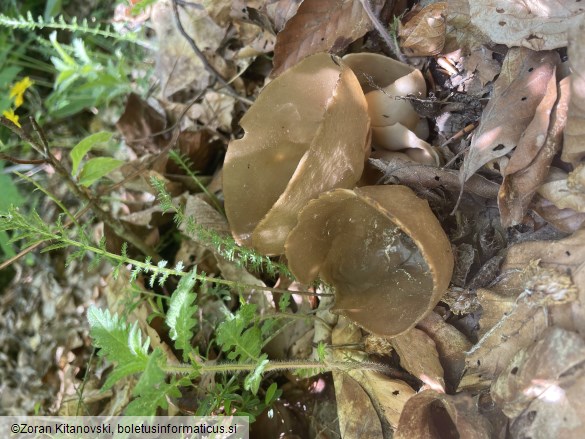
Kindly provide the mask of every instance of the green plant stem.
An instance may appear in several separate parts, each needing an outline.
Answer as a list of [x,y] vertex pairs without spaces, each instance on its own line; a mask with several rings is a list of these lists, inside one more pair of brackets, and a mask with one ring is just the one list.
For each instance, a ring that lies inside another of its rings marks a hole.
[[110,226],[118,236],[132,244],[144,254],[150,257],[157,262],[160,260],[160,256],[152,250],[149,246],[145,245],[143,240],[134,233],[126,228],[119,220],[114,218],[107,212],[100,207],[90,193],[78,186],[69,173],[61,163],[51,152],[47,141],[42,130],[31,116],[30,120],[42,143],[40,143],[33,139],[30,135],[7,119],[3,115],[0,119],[0,124],[5,126],[20,137],[23,140],[31,144],[35,150],[48,160],[51,165],[62,178],[70,190],[80,199],[88,202],[92,210],[99,219]]
[[[366,361],[364,362],[345,362],[341,361],[335,362],[303,361],[270,361],[263,369],[264,373],[278,371],[289,371],[303,369],[323,369],[327,371],[336,371],[345,372],[353,370],[370,370],[380,372],[391,372],[388,367],[379,363]],[[166,366],[163,370],[167,373],[174,374],[190,374],[196,371],[200,374],[214,373],[238,373],[254,371],[259,366],[255,363],[244,364],[236,363],[224,363],[212,364],[204,363],[195,367],[189,364],[171,365]]]

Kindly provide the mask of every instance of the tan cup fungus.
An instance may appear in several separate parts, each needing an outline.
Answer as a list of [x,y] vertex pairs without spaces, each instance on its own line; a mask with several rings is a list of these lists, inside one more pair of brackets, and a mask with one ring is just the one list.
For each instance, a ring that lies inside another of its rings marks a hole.
[[338,189],[327,192],[311,202],[300,212],[298,223],[287,239],[285,249],[291,271],[299,281],[309,284],[319,276],[335,288],[336,299],[333,311],[345,316],[371,333],[387,337],[397,336],[413,327],[434,308],[449,285],[454,263],[449,241],[426,201],[418,198],[412,190],[404,186],[368,186],[352,190]]
[[310,56],[285,72],[265,87],[256,101],[240,121],[246,135],[241,139],[230,142],[223,169],[223,186],[226,212],[233,235],[238,243],[252,247],[264,254],[275,255],[283,253],[285,239],[296,224],[298,212],[312,199],[333,188],[352,188],[360,177],[369,148],[370,125],[366,100],[356,77],[351,69],[338,59],[324,53]]

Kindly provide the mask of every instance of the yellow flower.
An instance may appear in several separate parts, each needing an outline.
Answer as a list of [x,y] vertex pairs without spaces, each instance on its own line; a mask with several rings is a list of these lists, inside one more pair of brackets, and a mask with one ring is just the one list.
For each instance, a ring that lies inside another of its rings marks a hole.
[[24,101],[23,97],[25,92],[29,87],[33,85],[33,83],[28,76],[27,76],[13,86],[10,91],[10,98],[15,98],[14,103],[16,108],[20,107]]
[[5,117],[19,127],[21,127],[21,126],[19,122],[19,116],[15,114],[13,109],[8,109],[10,110],[7,110],[2,113],[4,117]]

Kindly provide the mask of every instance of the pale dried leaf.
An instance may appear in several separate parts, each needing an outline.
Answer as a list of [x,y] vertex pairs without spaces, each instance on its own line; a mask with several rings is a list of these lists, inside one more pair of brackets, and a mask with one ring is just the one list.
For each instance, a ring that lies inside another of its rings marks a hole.
[[418,378],[429,388],[444,393],[445,389],[444,372],[440,362],[436,346],[433,339],[420,329],[413,328],[408,331],[390,340],[393,346],[400,358],[400,365],[406,370]]
[[326,54],[319,54],[308,58],[273,81],[264,89],[254,104],[240,122],[246,133],[242,139],[230,142],[226,156],[223,171],[223,184],[226,213],[234,236],[238,242],[251,246],[266,254],[283,254],[285,238],[297,222],[297,214],[310,200],[327,190],[338,187],[352,187],[360,177],[369,143],[369,120],[365,98],[356,77],[348,67]]
[[276,32],[281,32],[285,25],[295,14],[302,0],[267,0],[263,8],[272,22]]
[[572,233],[582,228],[585,224],[585,213],[580,213],[576,212],[572,209],[559,209],[550,201],[540,195],[536,194],[533,200],[532,209],[546,221],[559,230],[568,233]]
[[[554,268],[542,267],[538,265],[538,260],[534,257],[522,265],[518,263],[518,251],[524,244],[519,244],[511,249],[501,270],[511,275],[500,282],[503,288],[510,288],[516,291],[522,291],[511,307],[504,315],[480,340],[469,352],[466,359],[466,370],[458,389],[479,389],[490,385],[491,381],[498,375],[519,350],[532,344],[550,324],[546,310],[576,300],[577,290],[570,276]],[[495,306],[500,304],[481,303],[484,307]],[[521,255],[521,260],[525,261],[527,255]],[[503,306],[511,306],[509,302]]]
[[465,36],[463,42],[476,46],[480,43],[490,43],[503,44],[510,47],[522,46],[534,50],[549,50],[567,46],[569,30],[578,23],[585,10],[580,1],[568,0],[527,0],[523,1],[491,0],[476,1],[472,0],[449,0],[448,15],[449,23]]
[[479,127],[474,134],[468,154],[465,159],[461,180],[466,181],[480,168],[487,163],[508,153],[517,146],[522,134],[533,118],[537,107],[545,95],[550,78],[554,75],[555,68],[559,61],[559,55],[555,52],[536,52],[523,48],[510,50],[505,58],[501,73],[494,85],[494,95],[488,103],[482,115]]
[[[393,157],[389,160],[369,159],[368,164],[381,172],[381,176],[376,178],[375,182],[399,184],[407,185],[417,191],[422,191],[430,189],[444,189],[454,192],[459,192],[461,188],[461,183],[459,179],[459,175],[457,171],[433,166],[424,165],[397,157]],[[463,190],[481,197],[489,199],[495,198],[499,189],[499,185],[479,175],[473,175],[464,185]]]
[[[339,388],[342,392],[340,396],[345,400],[352,397],[352,393],[361,393],[352,385],[345,391],[346,382],[341,378],[347,376],[353,378],[360,386],[363,392],[368,396],[367,407],[357,408],[358,413],[363,413],[364,417],[361,422],[377,428],[381,424],[383,430],[388,424],[396,429],[404,405],[416,392],[403,381],[389,378],[378,372],[355,369],[345,373],[333,372],[337,396]],[[332,332],[331,339],[333,345],[343,345],[360,343],[362,337],[360,328],[341,316]],[[347,405],[342,407],[343,411],[340,415],[340,428],[352,427],[354,431],[360,431],[358,423],[357,427],[352,419],[360,418],[356,414],[356,404],[348,401]],[[363,361],[367,359],[366,353],[345,349],[333,349],[333,357],[338,361],[346,361],[350,359],[357,361]],[[377,416],[376,422],[371,419],[371,410],[372,406]],[[356,436],[359,437],[387,437],[380,435],[375,436]],[[353,413],[347,410],[348,406],[354,409]],[[342,395],[347,391],[351,391],[350,395]],[[356,396],[362,401],[362,395]]]
[[581,160],[585,157],[585,16],[583,16],[573,31],[570,39],[568,52],[571,69],[571,101],[569,107],[569,117],[564,135],[564,140],[563,151],[561,156],[562,160],[576,165]]
[[[203,90],[209,85],[210,75],[192,49],[185,38],[180,34],[176,26],[173,12],[171,7],[170,0],[164,0],[156,3],[153,7],[151,18],[154,30],[160,40],[157,59],[157,74],[161,82],[164,96],[167,97],[187,87],[193,87],[198,90]],[[196,43],[200,50],[213,53],[217,50],[225,35],[226,30],[215,23],[203,8],[185,8],[179,7],[179,15],[184,29]]]
[[538,188],[538,194],[549,200],[559,209],[572,209],[577,212],[585,213],[585,165],[581,164],[575,170],[568,174],[557,168],[552,168],[546,182]]
[[447,2],[438,2],[426,6],[405,24],[401,26],[398,34],[401,40],[401,47],[407,56],[429,56],[439,54],[443,48],[445,41],[446,24],[445,11],[447,6]]
[[562,80],[559,87],[560,97],[550,118],[550,128],[549,124],[549,113],[556,98],[556,83],[554,75],[549,82],[549,90],[537,108],[535,117],[524,133],[504,172],[504,178],[498,194],[498,203],[500,211],[502,226],[507,227],[521,223],[527,211],[533,196],[545,178],[552,160],[561,148],[562,135],[567,117],[569,94],[569,84],[566,79]]
[[[501,407],[508,417],[513,418],[511,430],[514,437],[548,437],[579,438],[585,436],[585,424],[582,417],[585,406],[582,393],[585,382],[585,343],[579,334],[558,328],[549,328],[538,341],[528,348],[519,352],[493,384],[491,390],[494,401]],[[533,413],[528,418],[527,413]]]
[[465,364],[465,352],[471,348],[472,344],[465,336],[454,327],[446,322],[435,312],[432,312],[421,321],[420,321],[417,327],[423,330],[435,343],[443,369],[448,391],[456,388],[462,374]]
[[[329,51],[335,53],[339,52],[352,42],[372,29],[372,24],[359,0],[303,0],[296,13],[286,24],[283,30],[278,34],[274,52],[272,77],[277,76],[303,59],[312,54]],[[374,13],[378,13],[384,1],[374,0],[370,2]]]

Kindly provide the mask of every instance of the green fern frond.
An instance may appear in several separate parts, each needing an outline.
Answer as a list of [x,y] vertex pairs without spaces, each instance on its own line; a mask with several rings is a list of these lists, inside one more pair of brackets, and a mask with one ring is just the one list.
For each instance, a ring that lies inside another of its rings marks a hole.
[[136,34],[130,32],[123,34],[112,30],[111,26],[90,25],[87,19],[83,19],[80,23],[75,16],[69,23],[61,16],[56,19],[52,17],[49,21],[46,21],[40,16],[35,20],[29,10],[26,16],[20,15],[13,17],[0,13],[0,25],[12,29],[30,30],[43,29],[51,29],[82,33],[114,39],[118,41],[130,42],[151,50],[155,49],[151,45],[139,39]]
[[191,345],[191,341],[194,335],[194,329],[197,323],[195,318],[198,307],[195,302],[197,296],[193,289],[197,281],[197,273],[195,268],[191,273],[181,278],[180,282],[171,297],[165,322],[170,329],[170,338],[175,341],[175,347],[183,351],[183,358],[186,362],[193,349]]

